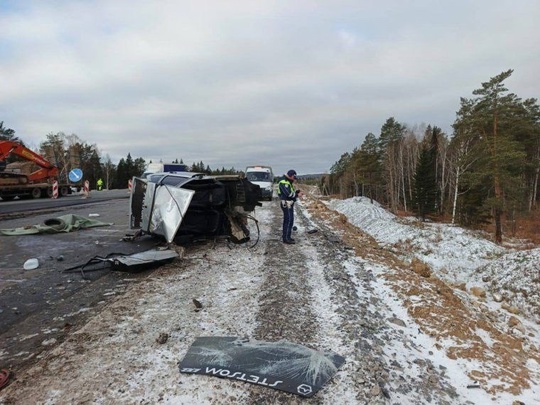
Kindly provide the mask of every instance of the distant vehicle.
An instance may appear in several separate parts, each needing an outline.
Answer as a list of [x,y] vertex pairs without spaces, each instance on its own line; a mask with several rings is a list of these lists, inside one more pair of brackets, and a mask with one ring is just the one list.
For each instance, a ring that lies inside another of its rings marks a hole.
[[[7,201],[12,200],[16,197],[23,198],[28,198],[53,197],[53,183],[58,182],[59,168],[54,165],[38,154],[19,143],[11,141],[0,141],[0,198]],[[58,196],[65,196],[72,193],[70,184],[59,183],[58,186]],[[8,164],[6,162],[7,157],[12,154],[24,158],[27,162],[16,162]]]
[[255,166],[250,166],[246,167],[245,173],[247,180],[254,184],[258,185],[261,189],[263,199],[266,199],[270,201],[273,199],[273,184],[274,178],[271,166],[257,165]]
[[168,172],[168,173],[175,172],[189,172],[188,166],[184,164],[174,163],[149,163],[145,171],[141,177],[146,178],[149,174]]
[[248,227],[249,213],[261,204],[262,197],[260,187],[237,175],[219,176],[209,176],[195,172],[166,173],[162,172],[152,174],[145,178],[133,177],[130,204],[130,228],[139,230],[143,233],[163,237],[170,243],[187,244],[202,240],[224,237],[235,243],[244,243],[253,238]]

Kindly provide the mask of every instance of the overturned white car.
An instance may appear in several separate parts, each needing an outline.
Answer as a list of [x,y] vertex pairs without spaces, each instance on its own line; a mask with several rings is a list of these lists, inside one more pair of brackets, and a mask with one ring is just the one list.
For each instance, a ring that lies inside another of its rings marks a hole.
[[165,238],[168,243],[174,242],[183,245],[202,240],[223,237],[235,243],[242,243],[251,240],[250,229],[248,225],[249,213],[261,204],[262,196],[260,187],[239,176],[207,176],[199,173],[183,172],[174,173],[157,173],[144,178],[133,177],[130,204],[130,227],[143,233]]

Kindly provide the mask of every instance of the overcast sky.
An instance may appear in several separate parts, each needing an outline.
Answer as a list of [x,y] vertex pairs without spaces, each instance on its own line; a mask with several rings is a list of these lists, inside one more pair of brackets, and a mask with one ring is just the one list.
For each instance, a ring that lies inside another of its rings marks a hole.
[[521,98],[540,97],[540,1],[536,0],[386,0],[372,1],[260,0],[194,1],[162,0],[0,1],[0,120],[30,146],[38,146],[49,133],[75,134],[88,143],[97,145],[104,156],[108,154],[115,163],[127,154],[153,161],[180,159],[189,164],[201,161],[213,168],[244,169],[247,164],[259,163],[273,166],[277,175],[293,167],[301,174],[328,171],[341,154],[361,145],[367,132],[376,134],[389,116],[411,127],[424,123],[439,126],[450,135],[460,97],[472,97],[472,91],[504,70],[515,69],[505,85]]

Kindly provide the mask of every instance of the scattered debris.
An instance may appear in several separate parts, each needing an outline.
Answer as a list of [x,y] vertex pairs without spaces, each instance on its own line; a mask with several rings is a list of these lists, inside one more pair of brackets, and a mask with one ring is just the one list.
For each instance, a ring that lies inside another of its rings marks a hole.
[[143,231],[139,229],[139,230],[132,234],[126,234],[125,237],[122,238],[122,241],[130,242],[134,241],[138,239],[143,235]]
[[69,214],[58,217],[45,220],[42,225],[38,225],[28,226],[11,229],[0,229],[0,234],[7,236],[12,236],[36,234],[47,233],[56,233],[77,231],[78,230],[88,228],[113,225],[112,224],[90,219],[81,216],[70,214]]
[[112,259],[113,269],[115,270],[130,271],[135,271],[147,269],[159,266],[166,263],[170,262],[178,257],[178,252],[168,249],[156,248],[130,255],[119,256]]
[[196,299],[194,298],[192,299],[193,303],[197,309],[202,309],[203,307],[202,303]]
[[285,341],[271,342],[251,341],[237,337],[199,337],[194,342],[179,365],[180,372],[207,375],[243,381],[299,395],[303,397],[310,397],[316,394],[325,383],[329,381],[346,360],[342,357],[332,352],[321,352],[296,344]]
[[160,344],[164,344],[168,341],[169,335],[168,333],[160,333],[156,340],[157,343]]
[[318,229],[311,229],[306,232],[309,234],[313,234],[318,232]]
[[101,215],[97,213],[91,213],[87,215],[90,217],[98,217]]
[[7,385],[11,377],[11,373],[10,371],[6,369],[2,369],[1,371],[0,369],[0,390],[5,386]]
[[39,267],[39,262],[37,258],[30,258],[32,259],[28,259],[23,265],[24,270],[31,270],[35,269]]
[[[109,266],[113,270],[135,272],[154,268],[170,262],[178,257],[178,253],[169,249],[154,248],[149,250],[129,255],[125,255],[121,253],[111,253],[105,257],[95,256],[83,265],[78,265],[64,270],[64,272],[70,272],[76,270],[80,270],[84,278],[84,271],[91,271],[100,270]],[[101,265],[96,268],[95,265]]]
[[468,385],[467,386],[468,389],[479,388],[480,388],[480,384],[476,381],[474,381],[474,382]]

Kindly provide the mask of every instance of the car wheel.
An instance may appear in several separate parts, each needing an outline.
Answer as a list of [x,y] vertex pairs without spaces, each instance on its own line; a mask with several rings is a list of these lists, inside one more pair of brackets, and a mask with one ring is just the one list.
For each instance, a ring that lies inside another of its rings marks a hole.
[[31,193],[31,197],[35,199],[40,198],[41,196],[41,189],[36,187],[37,188],[32,189]]

